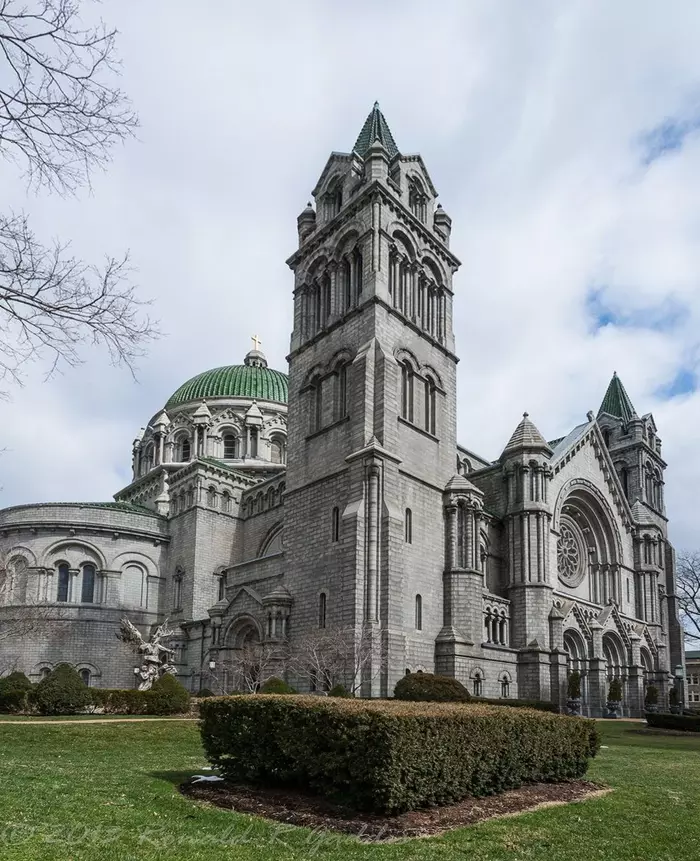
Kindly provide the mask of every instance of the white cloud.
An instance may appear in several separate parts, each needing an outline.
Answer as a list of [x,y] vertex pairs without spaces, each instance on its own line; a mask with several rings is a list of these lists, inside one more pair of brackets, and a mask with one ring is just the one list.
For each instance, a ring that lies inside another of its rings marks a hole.
[[[123,84],[142,116],[140,139],[119,150],[109,171],[94,181],[94,194],[74,200],[27,198],[7,167],[0,169],[12,206],[27,208],[40,235],[71,237],[77,252],[91,259],[130,248],[144,293],[152,297],[167,334],[142,365],[139,384],[107,366],[104,355],[91,352],[89,364],[43,385],[38,372],[0,413],[8,452],[0,461],[1,502],[109,497],[127,478],[132,436],[183,380],[209,367],[240,361],[256,331],[272,364],[282,368],[289,343],[292,279],[283,261],[295,247],[295,220],[331,150],[349,150],[374,99],[379,99],[401,149],[421,152],[453,223],[452,249],[464,262],[456,281],[455,321],[459,355],[460,442],[495,458],[525,408],[548,437],[559,436],[598,405],[614,368],[619,372],[639,412],[654,411],[668,462],[667,500],[677,543],[694,544],[694,489],[700,468],[695,448],[700,393],[664,401],[656,393],[681,367],[697,367],[700,210],[697,206],[700,135],[688,134],[681,148],[644,167],[642,137],[666,119],[696,110],[700,65],[696,47],[700,8],[686,1],[669,10],[648,2],[446,2],[430,7],[423,2],[330,4],[317,0],[304,2],[187,4],[179,0],[126,4],[108,0],[101,13],[122,30]],[[620,311],[642,311],[672,299],[687,308],[686,318],[669,330],[610,326],[595,331],[585,305],[591,288],[603,285],[605,301]]]

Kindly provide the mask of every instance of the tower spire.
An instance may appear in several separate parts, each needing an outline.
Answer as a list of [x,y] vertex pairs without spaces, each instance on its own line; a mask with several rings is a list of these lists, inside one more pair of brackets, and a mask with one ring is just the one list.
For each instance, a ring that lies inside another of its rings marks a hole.
[[375,101],[374,105],[364,124],[352,150],[363,159],[374,142],[378,140],[384,147],[390,160],[397,155],[399,151],[387,122],[379,107],[379,103]]
[[599,419],[604,414],[619,418],[626,422],[637,415],[634,407],[616,371],[615,370],[598,412]]

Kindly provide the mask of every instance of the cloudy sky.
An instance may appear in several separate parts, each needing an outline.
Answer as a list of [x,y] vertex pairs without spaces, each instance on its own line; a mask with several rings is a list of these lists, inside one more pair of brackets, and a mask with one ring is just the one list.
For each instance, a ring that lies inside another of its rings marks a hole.
[[292,277],[284,262],[297,243],[295,222],[331,150],[349,151],[373,102],[378,99],[402,152],[422,152],[443,205],[453,218],[452,248],[464,264],[455,282],[460,441],[488,458],[496,458],[526,408],[547,439],[561,436],[599,405],[613,370],[618,371],[639,413],[654,412],[667,462],[667,501],[673,539],[681,547],[700,547],[695,491],[700,481],[700,392],[697,387],[700,324],[700,5],[690,0],[661,3],[638,0],[560,2],[359,0],[347,5],[319,0],[244,2],[239,0],[105,0],[100,14],[121,31],[122,85],[141,116],[139,138],[116,151],[108,173],[94,177],[93,192],[71,200],[29,194],[11,166],[0,165],[3,205],[28,212],[39,237],[71,239],[75,253],[92,262],[130,250],[142,294],[151,298],[166,335],[152,348],[135,382],[97,350],[86,352],[86,364],[44,383],[41,366],[29,370],[25,386],[0,408],[4,453],[0,459],[0,503],[107,499],[129,479],[131,442],[136,432],[184,380],[207,368],[240,362],[258,333],[271,365],[284,370],[290,334]]

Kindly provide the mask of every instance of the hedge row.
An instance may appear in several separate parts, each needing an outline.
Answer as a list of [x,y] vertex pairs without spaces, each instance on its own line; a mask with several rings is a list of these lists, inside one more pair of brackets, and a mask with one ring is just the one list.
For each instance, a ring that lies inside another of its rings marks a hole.
[[691,732],[700,732],[700,715],[685,715],[666,713],[651,713],[647,712],[645,716],[649,727],[679,730]]
[[103,689],[93,688],[89,690],[94,707],[103,709],[106,714],[145,715],[166,715],[186,713],[189,709],[190,696],[187,690],[171,675],[166,675],[154,683],[150,690],[142,691],[131,689]]
[[526,708],[557,714],[559,713],[559,707],[554,703],[547,701],[535,700],[513,699],[502,698],[500,699],[473,697],[472,702],[496,706],[505,706],[517,708]]
[[480,705],[429,704],[299,696],[269,696],[214,697],[200,702],[201,733],[206,753],[211,763],[231,782],[299,787],[338,800],[353,808],[392,814],[429,805],[453,803],[469,795],[487,795],[532,782],[557,781],[582,777],[600,744],[594,721],[525,710],[506,709]]

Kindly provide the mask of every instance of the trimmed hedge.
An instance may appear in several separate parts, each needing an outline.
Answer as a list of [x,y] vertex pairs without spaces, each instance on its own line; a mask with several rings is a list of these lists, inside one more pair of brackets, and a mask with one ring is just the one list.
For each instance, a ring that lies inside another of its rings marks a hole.
[[550,713],[559,714],[559,707],[555,704],[549,701],[531,700],[511,699],[503,698],[497,699],[491,698],[473,697],[472,701],[476,703],[482,703],[495,706],[502,706],[518,708],[527,708]]
[[230,782],[297,787],[337,800],[357,809],[393,814],[425,806],[451,804],[469,795],[492,794],[527,783],[581,778],[600,743],[594,721],[526,710],[496,708],[483,705],[430,704],[304,696],[289,697],[269,695],[213,698],[200,702],[200,724],[204,748],[211,763]]
[[259,692],[263,694],[286,694],[284,695],[296,694],[296,690],[282,679],[273,676],[267,679],[261,687]]
[[34,687],[29,698],[32,705],[43,715],[59,715],[74,714],[85,710],[92,702],[90,690],[85,684],[76,670],[71,664],[61,663]]
[[16,671],[0,679],[0,713],[15,713],[27,710],[28,706],[28,696],[33,686],[28,677],[22,672]]
[[146,692],[135,689],[105,689],[93,688],[89,689],[93,707],[103,709],[106,714],[142,715],[147,714],[159,715],[182,714],[189,712],[190,696],[188,691],[170,675],[165,675],[153,684],[152,688]]
[[645,716],[649,727],[679,730],[690,732],[700,732],[700,715],[691,715],[685,714],[681,715],[666,713],[651,713],[647,712]]
[[426,673],[412,673],[404,676],[397,683],[394,690],[394,698],[398,700],[420,702],[467,702],[471,700],[471,696],[464,686],[456,678]]

